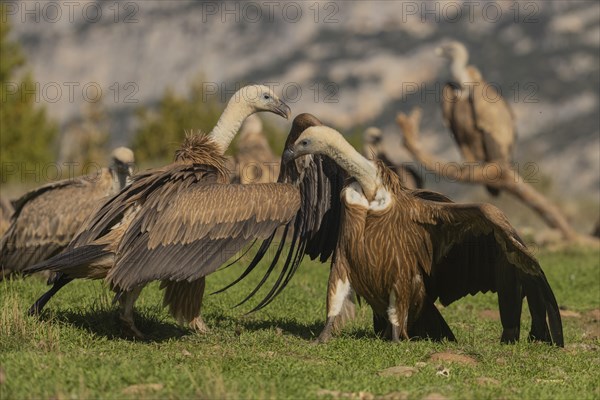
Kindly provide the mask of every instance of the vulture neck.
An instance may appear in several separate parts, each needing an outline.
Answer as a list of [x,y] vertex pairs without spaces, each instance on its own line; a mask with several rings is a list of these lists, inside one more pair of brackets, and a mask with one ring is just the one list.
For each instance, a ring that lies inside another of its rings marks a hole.
[[119,173],[117,166],[112,166],[109,168],[112,178],[112,189],[113,193],[117,193],[121,191],[124,187],[130,183],[130,175],[126,173]]
[[458,83],[462,88],[466,88],[466,83],[473,82],[469,75],[467,68],[468,56],[462,55],[453,59],[450,67],[452,76],[456,83]]
[[254,110],[244,101],[243,96],[238,96],[234,95],[230,100],[227,106],[218,121],[216,125],[208,135],[220,148],[223,155],[228,148],[231,142],[239,130],[242,124],[247,117],[254,113]]
[[378,178],[376,166],[370,161],[364,157],[349,144],[341,135],[332,145],[330,149],[326,155],[331,158],[352,177],[359,183],[368,201],[372,201],[375,197],[380,182]]
[[375,144],[371,143],[366,143],[363,147],[363,155],[370,160],[373,160],[377,158],[379,153],[379,150]]

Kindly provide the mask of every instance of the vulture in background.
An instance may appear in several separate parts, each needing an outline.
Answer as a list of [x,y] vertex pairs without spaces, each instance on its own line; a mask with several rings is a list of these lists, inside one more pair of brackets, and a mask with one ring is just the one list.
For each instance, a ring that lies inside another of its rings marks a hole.
[[268,111],[289,118],[290,108],[267,87],[260,85],[245,86],[233,95],[216,125],[208,135],[193,134],[188,136],[176,152],[174,163],[140,173],[134,177],[131,184],[106,202],[91,218],[82,230],[63,253],[26,270],[29,274],[43,269],[61,273],[61,279],[31,307],[30,313],[38,313],[59,289],[75,278],[105,279],[116,293],[121,306],[120,317],[125,327],[136,337],[143,338],[143,334],[134,325],[133,306],[145,284],[158,279],[164,292],[164,304],[180,323],[187,323],[193,329],[204,332],[207,328],[200,314],[206,275],[213,272],[222,264],[253,240],[266,238],[276,227],[292,219],[299,202],[299,194],[293,186],[276,184],[238,185],[230,184],[224,154],[245,119],[252,114],[261,111]]
[[[532,321],[529,339],[564,346],[561,318],[556,300],[542,269],[500,210],[490,204],[455,204],[441,194],[424,190],[406,190],[398,176],[380,161],[373,162],[363,157],[335,130],[322,126],[314,126],[305,130],[284,153],[282,165],[289,165],[291,160],[308,155],[329,157],[350,176],[340,193],[341,215],[339,225],[330,227],[330,237],[337,231],[335,255],[329,282],[327,304],[327,323],[319,338],[323,342],[330,338],[333,324],[341,312],[343,303],[352,289],[373,308],[375,328],[395,341],[416,337],[455,340],[453,333],[434,304],[437,299],[445,306],[467,295],[491,291],[497,293],[502,326],[501,342],[516,342],[520,335],[520,321],[523,298],[527,298]],[[280,275],[286,278],[277,281],[265,302],[271,301],[291,279],[297,265],[286,263]],[[293,243],[289,253],[304,253],[306,248]],[[390,332],[384,332],[387,323]]]
[[404,187],[411,189],[416,189],[423,188],[423,180],[415,167],[410,164],[403,164],[397,165],[388,158],[382,146],[383,138],[383,133],[378,127],[368,127],[363,134],[363,155],[370,160],[380,160],[397,174],[403,183]]
[[8,199],[4,197],[0,197],[0,236],[1,238],[8,229],[10,225],[11,218],[14,211],[14,209],[11,203]]
[[61,252],[69,243],[90,215],[109,196],[117,193],[128,184],[133,170],[134,154],[129,148],[120,147],[113,150],[111,156],[112,162],[110,166],[101,170],[95,175],[76,177],[46,184],[27,193],[15,201],[15,209],[10,226],[2,239],[0,246],[0,266],[2,270],[1,278],[23,271],[26,268],[45,260]]
[[[445,125],[450,129],[464,160],[468,162],[496,162],[502,165],[511,164],[516,137],[515,122],[511,109],[494,85],[490,85],[485,81],[477,68],[467,64],[469,55],[465,46],[461,43],[453,41],[436,48],[436,54],[450,60],[450,69],[453,81],[445,85],[442,94],[442,108]],[[487,186],[487,190],[492,195],[496,197],[499,193],[498,189]]]
[[263,132],[263,123],[257,115],[251,115],[246,120],[242,126],[237,141],[237,153],[235,157],[235,165],[237,176],[237,180],[232,180],[243,184],[256,183],[265,183],[276,182],[279,174],[280,159],[274,155],[267,140]]

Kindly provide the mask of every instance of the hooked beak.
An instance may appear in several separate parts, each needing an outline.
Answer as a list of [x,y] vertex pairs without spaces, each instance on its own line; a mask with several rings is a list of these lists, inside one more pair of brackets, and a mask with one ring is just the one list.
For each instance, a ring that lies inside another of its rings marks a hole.
[[284,164],[285,164],[295,159],[295,153],[290,149],[286,149],[283,154],[282,159]]
[[286,119],[289,119],[291,115],[291,108],[284,102],[280,100],[278,105],[274,108],[273,112],[278,115],[279,115]]

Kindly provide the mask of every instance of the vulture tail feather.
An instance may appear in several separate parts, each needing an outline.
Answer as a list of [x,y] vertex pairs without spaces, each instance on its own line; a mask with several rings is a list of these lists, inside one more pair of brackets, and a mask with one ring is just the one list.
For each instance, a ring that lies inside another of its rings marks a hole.
[[24,275],[28,275],[43,271],[61,272],[83,264],[86,264],[110,254],[110,252],[105,250],[105,245],[86,245],[84,246],[78,247],[66,252],[61,253],[49,259],[24,269],[23,271]]

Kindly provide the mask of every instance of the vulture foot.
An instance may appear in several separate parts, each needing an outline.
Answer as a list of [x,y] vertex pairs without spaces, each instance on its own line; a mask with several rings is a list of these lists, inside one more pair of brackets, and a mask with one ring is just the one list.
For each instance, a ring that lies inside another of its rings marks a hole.
[[130,337],[132,337],[139,340],[145,340],[146,338],[145,336],[135,325],[132,318],[130,319],[120,315],[120,319],[123,325],[124,333],[125,331],[125,336]]
[[318,337],[314,342],[314,344],[319,344],[328,342],[332,337],[332,333],[334,329],[334,326],[336,321],[339,316],[331,316],[333,317],[328,317],[327,320],[326,324],[324,328]]
[[197,333],[199,333],[204,334],[209,332],[210,330],[207,326],[203,320],[201,316],[197,316],[189,323],[189,327]]

